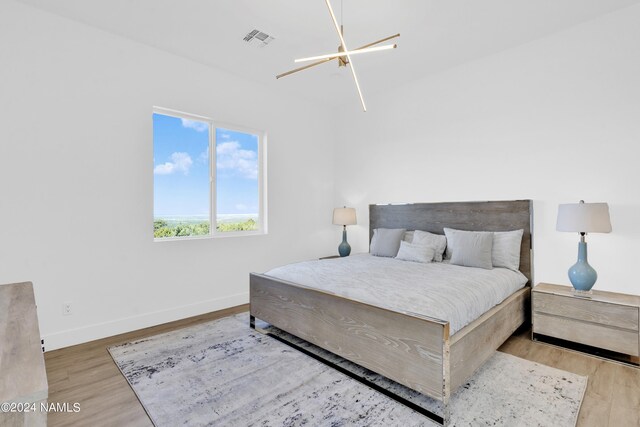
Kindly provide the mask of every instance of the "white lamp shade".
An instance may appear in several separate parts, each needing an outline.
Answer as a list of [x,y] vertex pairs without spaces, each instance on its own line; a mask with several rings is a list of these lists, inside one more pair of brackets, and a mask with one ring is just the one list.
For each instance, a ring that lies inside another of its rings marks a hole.
[[608,205],[607,203],[585,203],[560,204],[558,209],[557,226],[557,231],[571,232],[600,233],[608,233],[612,231]]
[[353,208],[342,207],[344,208],[335,208],[333,212],[333,224],[338,225],[354,225],[357,223],[356,218],[356,210]]

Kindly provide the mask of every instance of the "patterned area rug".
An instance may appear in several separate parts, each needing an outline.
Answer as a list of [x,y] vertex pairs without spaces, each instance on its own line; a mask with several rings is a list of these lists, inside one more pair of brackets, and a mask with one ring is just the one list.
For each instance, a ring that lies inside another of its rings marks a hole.
[[[156,426],[188,425],[263,426],[436,426],[431,420],[382,394],[288,346],[249,328],[247,313],[237,315],[109,348],[110,353]],[[451,399],[451,425],[460,426],[496,425],[505,426],[575,426],[588,378],[497,352]],[[319,353],[337,363],[437,413],[441,411],[437,402],[378,376],[373,373],[309,344],[304,344],[307,349]]]

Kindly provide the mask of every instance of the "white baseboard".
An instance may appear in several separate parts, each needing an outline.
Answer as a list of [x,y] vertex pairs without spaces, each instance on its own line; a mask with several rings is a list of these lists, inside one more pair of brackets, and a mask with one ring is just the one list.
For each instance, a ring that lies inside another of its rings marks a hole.
[[197,303],[120,319],[57,332],[44,336],[46,351],[62,348],[120,334],[181,319],[248,303],[249,299],[249,293],[242,293],[221,298],[209,300]]

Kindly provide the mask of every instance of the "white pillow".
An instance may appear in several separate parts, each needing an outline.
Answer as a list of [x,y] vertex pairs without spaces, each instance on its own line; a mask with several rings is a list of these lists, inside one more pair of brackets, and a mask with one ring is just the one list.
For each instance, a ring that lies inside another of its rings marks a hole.
[[472,267],[487,269],[493,269],[492,256],[493,232],[480,232],[466,231],[444,228],[448,244],[451,248],[451,264]]
[[494,267],[502,267],[517,271],[519,269],[520,259],[521,243],[523,235],[523,229],[518,230],[502,232],[494,232],[492,252],[492,263]]
[[403,239],[401,240],[411,243],[413,242],[414,232],[415,231],[406,231],[403,236]]
[[408,261],[424,263],[430,263],[433,259],[435,251],[435,247],[410,243],[405,241],[401,241],[400,246],[398,253],[395,258],[398,259]]
[[430,246],[434,248],[435,252],[434,257],[434,261],[439,262],[443,261],[443,254],[447,245],[447,240],[445,236],[431,233],[426,231],[416,230],[414,233],[411,243]]

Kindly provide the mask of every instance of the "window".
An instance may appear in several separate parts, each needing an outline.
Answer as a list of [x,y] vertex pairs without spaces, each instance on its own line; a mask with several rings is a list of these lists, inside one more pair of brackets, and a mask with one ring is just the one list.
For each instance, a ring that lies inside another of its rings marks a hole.
[[153,119],[154,183],[154,239],[160,240],[201,237],[261,234],[266,232],[264,212],[264,163],[265,133],[234,126],[224,125],[206,118],[160,109],[154,109]]

